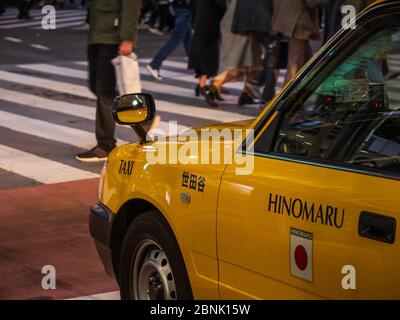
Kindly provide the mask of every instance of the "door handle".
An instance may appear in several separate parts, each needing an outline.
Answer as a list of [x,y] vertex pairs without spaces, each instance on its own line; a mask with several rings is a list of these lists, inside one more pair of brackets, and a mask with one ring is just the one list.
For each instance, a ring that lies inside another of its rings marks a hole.
[[395,240],[396,230],[396,219],[392,217],[382,215],[374,213],[362,211],[359,218],[358,231],[360,236],[363,237],[374,240],[393,244]]

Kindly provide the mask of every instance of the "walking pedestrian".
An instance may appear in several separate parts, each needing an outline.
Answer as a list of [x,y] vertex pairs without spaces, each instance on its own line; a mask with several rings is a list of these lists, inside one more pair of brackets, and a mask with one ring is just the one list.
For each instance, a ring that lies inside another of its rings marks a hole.
[[18,0],[17,3],[17,7],[19,11],[19,13],[17,17],[19,19],[32,19],[30,15],[29,16],[29,11],[33,4],[33,1],[31,0]]
[[196,96],[202,95],[211,106],[217,106],[214,95],[207,84],[207,80],[213,77],[218,73],[219,65],[220,24],[226,9],[226,0],[197,0],[194,13],[195,13],[193,33],[190,50],[188,68],[195,71],[195,74],[198,79],[198,83],[195,89]]
[[[171,3],[170,0],[156,0],[156,1],[153,7],[148,24],[149,24],[149,31],[154,34],[161,35],[165,34],[164,33],[164,29],[168,21],[168,17],[170,16],[170,7]],[[156,24],[158,20],[158,25],[156,28]]]
[[158,80],[162,80],[162,77],[160,73],[160,69],[163,63],[178,46],[181,43],[183,43],[186,53],[189,57],[190,44],[192,29],[191,31],[192,14],[193,16],[192,0],[174,0],[172,7],[175,19],[175,27],[170,38],[147,66],[147,69],[154,79]]
[[[227,9],[221,24],[221,44],[219,66],[220,72],[215,78],[209,89],[214,93],[215,100],[223,100],[221,96],[222,87],[225,83],[245,80],[245,84],[241,95],[239,99],[239,104],[248,103],[242,100],[251,96],[251,91],[248,85],[248,81],[253,78],[262,68],[262,47],[256,36],[255,32],[248,31],[242,32],[245,29],[252,29],[249,23],[249,16],[242,11],[244,6],[249,6],[248,0],[226,0],[227,5]],[[232,28],[234,24],[238,23],[240,31],[234,30],[239,33],[233,32]],[[240,6],[236,12],[238,3]],[[259,1],[254,0],[254,3]]]
[[245,88],[239,98],[238,104],[241,106],[248,104],[254,104],[258,103],[262,105],[272,100],[275,95],[276,80],[277,76],[276,71],[278,48],[278,39],[272,32],[273,0],[237,0],[235,14],[232,26],[232,32],[236,34],[247,34],[254,35],[263,49],[262,70],[255,74],[253,78],[248,78]]
[[90,23],[88,47],[89,75],[89,85],[91,90],[95,95],[97,99],[96,120],[96,130],[95,130],[97,145],[90,150],[76,155],[77,160],[88,162],[93,162],[105,160],[116,145],[116,139],[114,138],[115,124],[113,120],[111,110],[113,100],[117,94],[116,89],[116,79],[115,70],[111,60],[115,58],[118,54],[123,55],[128,55],[132,53],[136,44],[139,13],[139,6],[140,0],[124,0],[112,2],[105,0],[93,0],[90,9]]
[[285,81],[286,84],[299,71],[312,55],[310,40],[320,40],[319,21],[318,23],[319,14],[318,9],[327,5],[328,0],[274,0],[274,8],[273,27],[274,31],[280,33],[289,39],[288,42],[289,47],[287,71]]
[[5,11],[4,4],[4,0],[0,0],[0,15],[2,15]]

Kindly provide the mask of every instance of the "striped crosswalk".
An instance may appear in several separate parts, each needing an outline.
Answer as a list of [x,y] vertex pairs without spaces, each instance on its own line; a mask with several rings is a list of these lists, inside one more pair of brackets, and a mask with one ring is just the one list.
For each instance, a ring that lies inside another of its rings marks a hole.
[[[37,183],[46,184],[98,177],[102,164],[83,164],[74,159],[74,154],[91,147],[96,143],[94,135],[95,123],[95,98],[87,86],[87,63],[83,61],[64,61],[60,62],[20,64],[0,67],[0,177],[14,179],[18,177],[18,185]],[[257,107],[237,107],[237,98],[244,84],[238,83],[227,85],[228,94],[224,95],[225,101],[217,108],[209,108],[203,99],[195,97],[194,88],[196,81],[191,72],[187,70],[187,61],[181,58],[173,58],[165,62],[162,72],[163,81],[156,82],[147,74],[145,66],[149,59],[140,60],[140,66],[143,90],[155,95],[157,108],[162,120],[159,127],[168,134],[177,133],[169,131],[169,121],[177,121],[178,125],[177,130],[209,124],[251,119],[258,115],[261,110]],[[116,135],[120,144],[137,139],[129,127],[117,126]],[[390,97],[396,105],[400,105],[400,81],[395,79],[387,82],[387,87],[390,92]],[[389,67],[395,71],[400,62],[400,56],[390,56]],[[278,80],[278,90],[282,85],[284,75],[282,70]],[[5,184],[0,181],[0,188]]]
[[[102,164],[83,164],[74,159],[74,154],[94,146],[96,142],[94,134],[95,122],[95,98],[87,86],[87,66],[85,61],[70,61],[68,62],[23,64],[3,66],[0,71],[0,177],[7,177],[10,173],[10,179],[17,176],[28,184],[33,182],[45,184],[70,181],[97,177]],[[158,112],[162,121],[158,127],[170,135],[177,132],[170,131],[169,121],[177,121],[177,131],[187,128],[221,122],[235,121],[254,118],[259,112],[259,108],[237,108],[236,101],[241,84],[233,84],[228,86],[230,94],[226,95],[226,102],[217,109],[208,107],[204,101],[194,96],[194,87],[196,80],[187,68],[184,59],[167,61],[164,70],[164,80],[160,82],[153,81],[144,68],[148,60],[140,61],[143,90],[152,93],[156,99]],[[115,132],[120,144],[136,140],[135,135],[130,128],[119,126]]]
[[[4,14],[0,16],[0,29],[14,29],[23,28],[39,30],[42,29],[42,20],[46,15],[46,13],[42,13],[41,9],[34,9],[30,11],[30,16],[33,18],[29,20],[22,20],[17,18],[18,12],[16,8],[9,8]],[[83,9],[56,9],[55,22],[56,29],[73,28],[81,26],[84,22],[86,18],[86,11]]]

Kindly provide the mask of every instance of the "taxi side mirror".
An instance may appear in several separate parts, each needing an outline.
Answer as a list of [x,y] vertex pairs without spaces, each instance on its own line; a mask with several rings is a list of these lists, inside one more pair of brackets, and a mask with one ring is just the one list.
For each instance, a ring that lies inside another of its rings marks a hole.
[[[129,94],[116,97],[113,102],[112,109],[113,118],[116,123],[124,125],[130,125],[141,140],[141,143],[145,143],[147,138],[147,132],[145,128],[147,126],[151,128],[150,124],[154,120],[156,112],[155,103],[154,99],[151,94],[139,93],[137,94]],[[145,127],[141,124],[147,124]]]
[[112,111],[113,117],[116,123],[124,125],[128,125],[133,126],[143,123],[148,122],[154,119],[156,111],[154,99],[150,94],[139,93],[137,94],[129,94],[120,96],[115,98],[112,107]]

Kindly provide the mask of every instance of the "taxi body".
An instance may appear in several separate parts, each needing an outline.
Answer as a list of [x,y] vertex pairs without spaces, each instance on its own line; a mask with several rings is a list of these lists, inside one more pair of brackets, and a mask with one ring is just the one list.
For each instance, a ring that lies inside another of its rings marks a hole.
[[[317,53],[256,120],[216,126],[212,129],[251,130],[254,140],[242,140],[229,162],[207,164],[178,163],[150,164],[147,156],[163,144],[168,147],[167,154],[185,147],[188,143],[179,140],[153,141],[124,145],[113,151],[108,160],[100,184],[100,201],[90,212],[90,231],[107,272],[118,281],[123,299],[369,299],[400,298],[400,247],[396,227],[400,209],[400,1],[378,1],[356,19],[357,29],[342,30]],[[239,157],[251,157],[253,167],[249,174],[238,174]],[[208,149],[211,158],[216,149],[226,149],[226,142]]]

